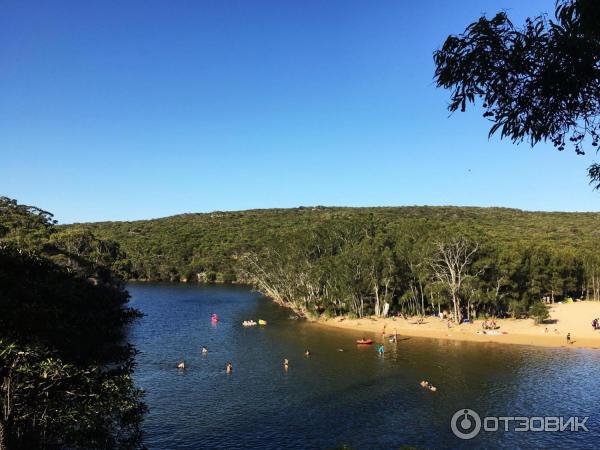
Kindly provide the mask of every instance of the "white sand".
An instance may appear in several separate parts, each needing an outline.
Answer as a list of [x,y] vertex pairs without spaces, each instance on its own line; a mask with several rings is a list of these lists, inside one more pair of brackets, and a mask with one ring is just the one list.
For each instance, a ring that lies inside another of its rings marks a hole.
[[375,335],[377,341],[381,340],[381,334],[385,324],[386,339],[396,331],[400,335],[417,336],[479,342],[489,342],[530,345],[552,347],[567,347],[566,334],[571,333],[571,343],[568,347],[600,348],[600,331],[593,330],[591,323],[594,318],[600,318],[600,302],[587,301],[567,304],[556,304],[550,305],[551,316],[549,320],[556,322],[535,325],[533,319],[497,319],[496,324],[501,327],[497,331],[507,334],[491,335],[477,334],[476,332],[482,330],[482,320],[478,320],[471,324],[464,324],[448,329],[446,322],[434,317],[426,317],[423,324],[416,324],[416,318],[406,320],[398,318],[367,318],[351,320],[346,318],[337,318],[319,321],[322,325],[355,330],[359,339],[365,334]]

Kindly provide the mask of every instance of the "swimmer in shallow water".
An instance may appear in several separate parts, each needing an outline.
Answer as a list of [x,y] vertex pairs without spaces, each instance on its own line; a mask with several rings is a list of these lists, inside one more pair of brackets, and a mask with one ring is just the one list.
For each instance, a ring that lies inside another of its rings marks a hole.
[[202,346],[201,352],[203,353],[201,354],[207,354],[208,352],[208,350],[206,346]]
[[230,362],[228,362],[226,366],[226,372],[229,373],[227,374],[232,373],[233,369],[232,363]]
[[185,369],[185,362],[183,361],[181,362],[177,365],[178,370],[179,369]]
[[289,362],[287,358],[284,358],[284,361],[283,366],[286,371],[288,370],[289,366]]

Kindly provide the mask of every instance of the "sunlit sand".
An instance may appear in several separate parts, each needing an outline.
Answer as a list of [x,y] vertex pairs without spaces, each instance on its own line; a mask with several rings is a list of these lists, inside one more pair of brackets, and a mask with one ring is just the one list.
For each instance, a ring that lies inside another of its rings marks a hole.
[[[482,320],[475,320],[474,322],[448,328],[446,321],[433,316],[426,317],[421,325],[416,318],[403,319],[398,317],[378,318],[373,317],[358,319],[337,318],[319,321],[322,325],[354,330],[358,331],[356,336],[361,336],[363,332],[376,335],[377,340],[381,340],[384,324],[386,342],[397,331],[398,335],[437,338],[465,341],[530,345],[550,347],[571,347],[600,348],[600,330],[594,330],[591,323],[594,318],[600,317],[600,302],[585,301],[573,303],[550,305],[550,318],[544,323],[536,325],[533,319],[495,319],[498,334],[482,334]],[[571,344],[567,344],[567,332],[571,335]]]

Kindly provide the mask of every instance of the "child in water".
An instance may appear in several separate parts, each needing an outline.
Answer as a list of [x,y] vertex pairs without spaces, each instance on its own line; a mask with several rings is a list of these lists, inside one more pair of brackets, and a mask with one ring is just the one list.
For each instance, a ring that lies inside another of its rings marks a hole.
[[381,343],[378,348],[378,351],[379,355],[383,355],[384,351],[384,345],[385,344]]

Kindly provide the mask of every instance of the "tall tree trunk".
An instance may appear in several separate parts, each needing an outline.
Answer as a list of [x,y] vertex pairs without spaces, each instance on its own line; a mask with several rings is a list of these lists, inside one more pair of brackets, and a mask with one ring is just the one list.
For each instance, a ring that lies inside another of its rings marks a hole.
[[471,313],[471,305],[470,298],[467,302],[467,319],[470,323]]
[[458,304],[457,299],[455,294],[453,292],[452,296],[453,302],[453,306],[454,312],[453,310],[454,320],[457,325],[459,323],[458,314]]
[[3,420],[1,418],[0,421],[0,450],[8,450],[8,442],[7,444],[8,438],[8,431],[6,430],[6,426]]
[[422,283],[420,281],[419,283],[419,287],[421,299],[421,305],[422,315],[425,316],[425,315],[424,296]]

